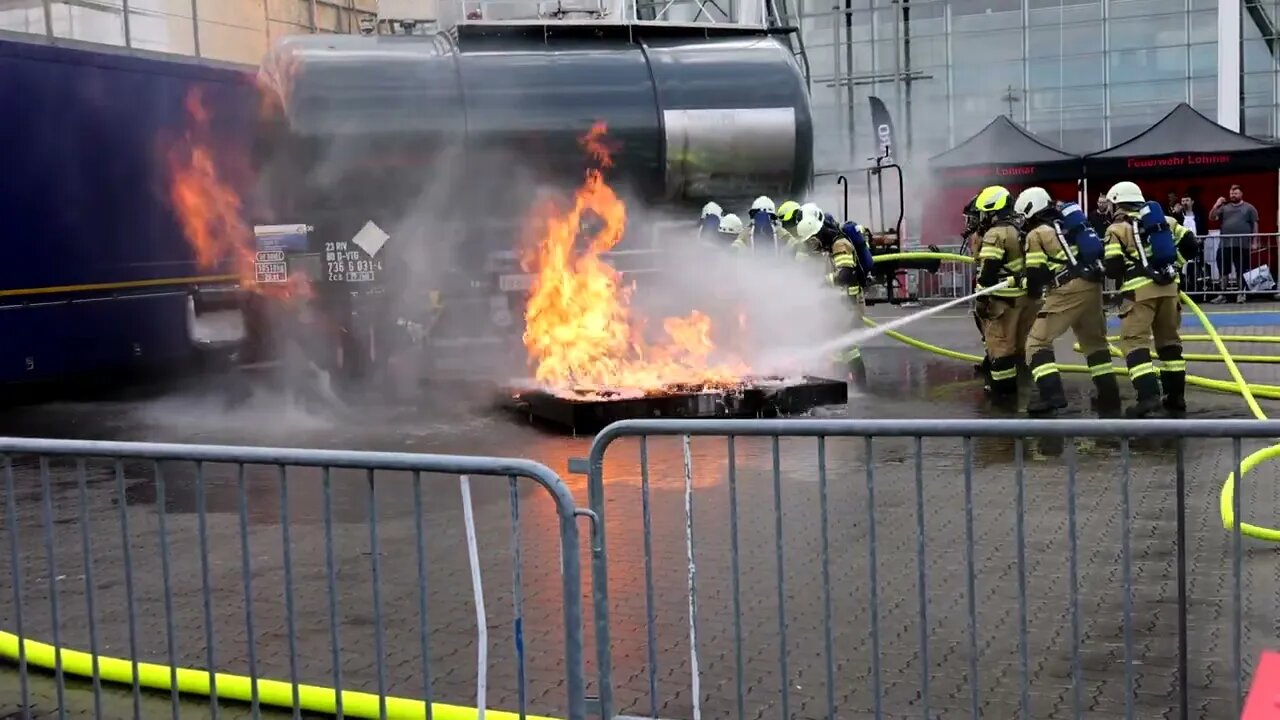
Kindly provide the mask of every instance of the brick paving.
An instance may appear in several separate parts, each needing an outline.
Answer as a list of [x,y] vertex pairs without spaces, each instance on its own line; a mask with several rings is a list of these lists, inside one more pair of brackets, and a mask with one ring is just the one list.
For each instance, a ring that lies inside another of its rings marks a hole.
[[[814,440],[781,441],[783,569],[780,605],[770,443],[739,440],[736,457],[743,706],[748,718],[782,716],[782,653],[791,718],[873,718],[870,518],[875,512],[880,708],[885,717],[923,717],[922,676],[927,670],[929,717],[967,717],[975,698],[984,717],[1016,717],[1024,681],[1032,718],[1085,717],[1125,717],[1125,642],[1118,442],[1105,439],[1077,441],[1076,513],[1081,685],[1073,695],[1069,516],[1063,447],[1028,440],[1024,478],[1027,672],[1021,666],[1013,441],[983,438],[973,442],[972,512],[976,623],[968,615],[964,451],[960,440],[925,441],[923,463],[927,666],[921,640],[914,448],[911,440],[874,441],[874,510],[869,505],[863,440],[827,442],[828,583],[822,582],[820,497]],[[691,718],[682,454],[677,440],[655,439],[649,444],[657,697],[650,699],[640,478],[635,441],[621,441],[606,462],[612,641],[617,712]],[[383,651],[376,653],[367,482],[361,473],[332,473],[336,603],[344,687],[376,692],[379,672],[392,695],[422,697],[424,685],[412,485],[407,475],[379,474],[377,502]],[[521,455],[564,471],[567,457],[586,454],[587,441],[543,435],[486,412],[460,410],[455,421],[367,418],[357,428],[256,422],[187,425],[143,402],[36,408],[4,421],[4,430],[57,428],[61,435]],[[194,469],[186,464],[163,465],[173,622],[167,624],[153,468],[145,462],[124,464],[138,657],[167,664],[170,624],[178,665],[207,666]],[[1167,444],[1135,442],[1131,462],[1132,649],[1135,717],[1173,717],[1176,698],[1176,609],[1173,450]],[[1189,685],[1193,718],[1228,718],[1234,710],[1232,537],[1221,529],[1216,508],[1219,485],[1232,465],[1230,443],[1200,442],[1186,446],[1189,583]],[[699,666],[703,717],[736,717],[737,673],[726,450],[722,440],[694,441]],[[476,623],[456,479],[432,476],[423,480],[427,548],[428,662],[435,699],[473,705],[476,688]],[[531,482],[521,486],[525,654],[529,711],[554,715],[565,710],[558,537],[552,504]],[[291,470],[288,497],[296,674],[304,682],[331,686],[334,674],[320,474]],[[972,417],[986,413],[968,367],[879,340],[868,343],[873,385],[846,408],[856,417]],[[254,467],[246,476],[255,660],[260,677],[290,677],[278,472]],[[474,478],[489,645],[488,705],[508,710],[518,707],[507,481]],[[205,471],[214,662],[224,672],[249,672],[235,469],[210,465]],[[92,461],[85,472],[97,639],[103,655],[128,656],[129,639],[119,498],[111,465]],[[50,474],[60,640],[86,650],[90,642],[75,464],[57,461]],[[51,642],[50,580],[43,535],[39,471],[27,458],[18,458],[15,473],[24,632]],[[1246,539],[1242,578],[1245,670],[1277,634],[1280,576],[1273,547]],[[1262,525],[1280,508],[1275,470],[1266,466],[1248,477],[1241,505]],[[975,348],[971,324],[942,318],[913,328],[913,333],[961,350]],[[0,629],[16,630],[8,526],[0,530]],[[1239,417],[1244,406],[1236,396],[1194,393],[1192,410],[1201,417]],[[56,716],[56,686],[48,673],[28,677],[34,717]],[[67,686],[63,706],[73,716],[95,715],[93,688],[78,679]],[[18,673],[7,665],[0,668],[0,718],[20,711]],[[131,691],[110,686],[101,695],[103,717],[133,717]],[[168,694],[143,691],[141,716],[171,715]],[[583,586],[589,681],[595,681],[589,586]],[[177,706],[184,717],[210,716],[208,702],[183,697]],[[831,602],[831,687],[823,619],[826,590]],[[1086,407],[1087,379],[1071,378],[1072,404]],[[1276,383],[1272,366],[1248,366],[1250,379]],[[250,716],[246,705],[222,704],[220,717]],[[585,480],[565,474],[580,503],[586,503]],[[977,644],[977,676],[969,675],[971,642]]]

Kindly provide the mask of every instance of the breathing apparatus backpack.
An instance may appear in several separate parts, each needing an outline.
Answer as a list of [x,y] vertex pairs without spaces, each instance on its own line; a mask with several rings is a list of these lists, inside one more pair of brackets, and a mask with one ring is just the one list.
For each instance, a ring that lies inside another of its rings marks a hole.
[[[1175,281],[1179,272],[1176,267],[1177,249],[1173,234],[1162,208],[1158,202],[1148,200],[1142,207],[1134,224],[1136,232],[1135,243],[1144,271],[1156,284],[1166,285]],[[1144,243],[1150,245],[1150,255],[1147,254]]]
[[770,213],[762,211],[757,211],[752,219],[752,236],[753,244],[759,244],[763,246],[773,246],[776,240],[776,236],[774,224],[774,216]]
[[841,228],[842,231],[854,247],[859,264],[865,273],[869,273],[874,263],[874,259],[871,253],[862,230],[856,223],[846,221]]
[[1104,252],[1103,242],[1096,233],[1078,203],[1064,203],[1060,210],[1061,219],[1055,222],[1055,228],[1061,245],[1068,259],[1068,268],[1063,272],[1071,277],[1079,277],[1092,282],[1101,282],[1104,277],[1102,260]]
[[721,216],[710,214],[701,218],[699,229],[699,236],[703,239],[707,239],[714,238],[719,231]]

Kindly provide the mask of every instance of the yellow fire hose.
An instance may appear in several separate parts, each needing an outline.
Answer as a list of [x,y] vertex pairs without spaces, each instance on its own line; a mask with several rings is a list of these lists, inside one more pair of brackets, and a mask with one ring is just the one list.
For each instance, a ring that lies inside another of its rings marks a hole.
[[[1183,293],[1180,298],[1201,323],[1207,334],[1183,336],[1185,341],[1211,341],[1220,353],[1187,355],[1189,361],[1224,361],[1234,382],[1188,375],[1188,383],[1203,388],[1242,395],[1256,419],[1267,419],[1255,397],[1280,399],[1280,386],[1246,383],[1225,343],[1229,342],[1280,343],[1280,336],[1243,336],[1221,337],[1201,309]],[[93,654],[21,639],[14,634],[0,631],[0,656],[17,662],[21,650],[30,666],[54,670],[59,664],[65,674],[92,678],[95,672]],[[211,677],[216,679],[219,699],[252,702],[254,681],[249,677],[189,668],[177,668],[177,689],[182,693],[207,696],[211,695]],[[339,695],[333,688],[298,684],[298,710],[335,715]],[[340,693],[345,716],[357,718],[379,718],[381,699],[375,694],[345,690]],[[262,705],[293,709],[294,684],[285,681],[262,679],[257,681],[257,698]],[[129,685],[134,682],[134,663],[126,659],[98,656],[96,672],[101,681]],[[136,663],[139,686],[164,692],[172,689],[170,667],[151,663]],[[981,357],[932,344],[891,330],[886,335],[909,346],[947,358],[976,363],[982,361]],[[388,696],[385,700],[387,718],[425,718],[426,702]],[[906,252],[875,256],[877,260],[937,260],[974,263],[970,256],[941,252]],[[1232,509],[1235,477],[1234,472],[1227,477],[1220,494],[1220,513],[1225,529],[1237,526]],[[432,702],[432,715],[443,720],[471,720],[479,716],[478,709]],[[1242,460],[1241,473],[1246,473],[1263,463],[1280,457],[1280,443],[1255,452]],[[1240,522],[1239,529],[1244,535],[1280,543],[1280,530]],[[486,716],[499,720],[514,720],[520,716],[515,713],[485,710]],[[1280,358],[1264,356],[1242,356],[1249,362],[1280,362]],[[1058,365],[1063,372],[1088,373],[1084,365]],[[528,715],[529,720],[552,720],[543,717]],[[878,324],[866,317],[865,323],[873,328]],[[1126,374],[1125,368],[1115,368],[1115,373]]]
[[[62,670],[65,674],[91,678],[94,674],[94,656],[89,653],[63,648],[60,653],[52,645],[26,640],[24,644],[27,664],[37,667],[54,670],[58,653]],[[337,693],[331,688],[298,684],[299,710],[313,713],[336,714]],[[380,699],[376,694],[345,690],[341,694],[344,716],[376,719],[380,717]],[[258,699],[261,705],[293,709],[294,684],[284,681],[260,679],[256,682]],[[216,672],[217,697],[221,700],[251,702],[253,694],[251,677]],[[97,656],[97,675],[104,682],[133,685],[133,663],[125,659]],[[150,689],[168,691],[172,688],[170,667],[151,663],[137,663],[138,685]],[[184,694],[207,696],[211,694],[209,672],[205,670],[177,668],[177,689]],[[425,702],[388,696],[385,701],[387,718],[426,718]],[[432,702],[432,716],[441,720],[471,720],[479,716],[477,709]],[[16,661],[19,657],[19,636],[0,631],[0,656]],[[484,716],[498,720],[515,720],[520,717],[517,713],[486,710]],[[527,714],[528,720],[551,720]]]
[[[1280,336],[1220,336],[1207,316],[1185,293],[1180,293],[1181,302],[1197,317],[1206,334],[1182,336],[1185,341],[1212,342],[1218,354],[1194,354],[1184,356],[1187,360],[1224,362],[1233,381],[1224,381],[1187,374],[1187,383],[1203,388],[1242,395],[1255,419],[1269,419],[1257,403],[1256,397],[1280,399],[1280,386],[1247,383],[1237,365],[1237,360],[1227,348],[1226,342],[1247,342],[1280,343]],[[931,344],[895,331],[888,331],[885,335],[915,348],[953,359],[977,363],[982,361],[982,357]],[[877,261],[898,260],[938,260],[973,263],[974,259],[966,255],[938,252],[904,252],[874,256]],[[1233,511],[1235,476],[1233,471],[1225,480],[1220,493],[1220,515],[1225,529],[1230,530],[1238,526]],[[1280,443],[1254,452],[1242,460],[1240,470],[1242,475],[1263,463],[1280,457]],[[1280,530],[1239,522],[1238,527],[1242,534],[1257,539],[1280,542]],[[1280,363],[1280,357],[1260,356],[1242,356],[1253,362]],[[1087,366],[1059,364],[1059,369],[1066,372],[1088,372]],[[866,324],[874,328],[877,324],[868,318],[863,318]],[[1124,367],[1113,369],[1118,374],[1128,374]],[[1118,351],[1112,347],[1112,354],[1117,355]]]

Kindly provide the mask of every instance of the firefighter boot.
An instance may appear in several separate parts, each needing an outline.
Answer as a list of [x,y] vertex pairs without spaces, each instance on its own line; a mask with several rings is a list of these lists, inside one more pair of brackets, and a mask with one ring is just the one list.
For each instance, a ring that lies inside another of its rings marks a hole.
[[992,359],[990,367],[990,395],[992,403],[998,408],[1007,409],[1016,408],[1018,387],[1017,380],[1017,362],[1015,356],[1008,356]]
[[1050,416],[1058,410],[1066,408],[1068,404],[1060,374],[1057,368],[1052,350],[1041,350],[1034,353],[1029,366],[1031,375],[1038,392],[1038,397],[1028,402],[1027,413],[1032,416]]
[[1149,351],[1144,348],[1130,352],[1125,358],[1131,380],[1137,394],[1137,403],[1126,410],[1126,416],[1130,418],[1143,418],[1160,411],[1162,407],[1160,385]]
[[1186,378],[1186,364],[1183,358],[1181,346],[1176,345],[1157,348],[1157,354],[1162,363],[1160,374],[1160,383],[1164,390],[1163,406],[1170,415],[1176,417],[1183,417],[1186,412],[1185,394]]
[[1093,410],[1102,418],[1118,418],[1121,414],[1121,401],[1118,382],[1113,372],[1093,377],[1096,393],[1091,402]]

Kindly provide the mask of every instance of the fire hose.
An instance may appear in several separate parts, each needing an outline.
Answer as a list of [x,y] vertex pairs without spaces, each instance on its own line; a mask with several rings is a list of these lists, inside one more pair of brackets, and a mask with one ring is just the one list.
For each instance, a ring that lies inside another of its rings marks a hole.
[[[1233,355],[1207,316],[1191,298],[1180,292],[1180,301],[1196,316],[1206,334],[1182,336],[1185,341],[1211,341],[1219,353],[1186,355],[1187,360],[1224,362],[1231,377],[1231,382],[1187,374],[1187,383],[1214,391],[1237,394],[1243,397],[1252,415],[1259,420],[1268,419],[1255,398],[1280,399],[1280,386],[1246,382],[1238,367],[1238,358]],[[1244,536],[1280,543],[1280,530],[1236,521],[1233,510],[1235,475],[1232,471],[1225,480],[1220,492],[1219,510],[1224,529],[1238,529]],[[887,331],[886,335],[909,346],[947,358],[976,363],[981,362],[982,357],[931,344],[895,331]],[[933,259],[974,264],[974,259],[966,255],[936,252],[904,252],[893,255],[879,256],[875,259]],[[1253,452],[1242,460],[1239,470],[1242,476],[1263,463],[1280,458],[1280,443]],[[1280,338],[1273,336],[1237,336],[1230,339],[1234,342],[1280,343]],[[1088,366],[1059,364],[1059,371],[1087,374]],[[1248,362],[1280,362],[1280,357],[1262,356],[1242,356]],[[1124,366],[1112,369],[1117,374],[1128,374]],[[873,320],[864,317],[864,322],[871,327],[878,326]],[[1116,348],[1111,348],[1113,356],[1119,354]]]

